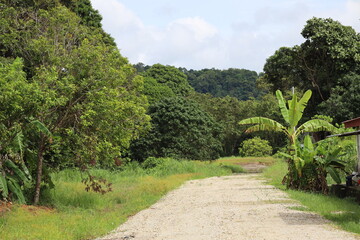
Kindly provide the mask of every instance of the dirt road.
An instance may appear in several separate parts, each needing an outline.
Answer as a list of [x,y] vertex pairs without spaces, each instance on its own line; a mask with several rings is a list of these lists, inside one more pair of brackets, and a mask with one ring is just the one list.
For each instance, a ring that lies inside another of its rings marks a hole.
[[255,174],[220,177],[189,181],[177,190],[171,192],[161,200],[148,209],[140,212],[131,218],[112,233],[100,239],[103,240],[122,240],[126,239],[145,240],[263,240],[318,240],[360,240],[359,236],[339,230],[317,215],[307,212],[295,210],[298,205],[287,197],[285,193],[259,180],[259,176]]

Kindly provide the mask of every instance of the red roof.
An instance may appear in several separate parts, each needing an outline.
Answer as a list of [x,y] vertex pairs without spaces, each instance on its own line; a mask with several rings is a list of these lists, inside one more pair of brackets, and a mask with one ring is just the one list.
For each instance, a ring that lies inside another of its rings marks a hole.
[[357,118],[349,120],[343,122],[345,126],[345,128],[358,127],[360,127],[360,117]]

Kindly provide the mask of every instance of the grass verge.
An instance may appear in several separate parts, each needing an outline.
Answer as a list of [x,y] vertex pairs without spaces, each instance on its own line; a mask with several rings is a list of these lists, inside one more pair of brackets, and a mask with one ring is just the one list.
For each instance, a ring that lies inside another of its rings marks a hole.
[[215,164],[201,162],[177,161],[169,159],[154,167],[145,169],[136,164],[130,164],[120,172],[113,172],[102,170],[92,170],[92,175],[101,176],[112,182],[113,191],[104,195],[84,191],[85,186],[81,182],[82,177],[81,173],[75,170],[65,170],[52,176],[55,183],[55,188],[45,192],[45,203],[52,208],[14,205],[11,211],[0,216],[0,231],[2,240],[48,240],[66,240],[93,239],[114,229],[132,215],[143,209],[147,208],[157,201],[169,191],[180,186],[185,180],[232,174],[231,170]]
[[289,190],[285,190],[285,187],[281,183],[283,177],[286,173],[287,169],[287,166],[285,162],[279,160],[278,162],[268,168],[263,172],[263,176],[269,181],[269,183],[281,189],[286,191],[291,198],[297,200],[305,207],[296,209],[301,210],[314,212],[333,222],[334,224],[347,231],[355,233],[360,234],[360,209],[359,204],[355,202],[353,198],[340,199],[336,197],[299,191]]

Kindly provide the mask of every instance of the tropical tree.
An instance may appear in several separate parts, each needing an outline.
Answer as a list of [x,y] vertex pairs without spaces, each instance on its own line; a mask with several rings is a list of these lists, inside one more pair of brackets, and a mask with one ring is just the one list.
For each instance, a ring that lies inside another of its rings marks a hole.
[[281,48],[268,58],[264,67],[264,76],[260,79],[269,85],[271,92],[279,89],[283,91],[289,87],[294,86],[301,90],[312,89],[314,93],[306,113],[313,116],[318,110],[318,105],[329,98],[333,88],[339,85],[338,80],[342,77],[350,72],[359,73],[360,49],[360,35],[351,27],[343,25],[339,22],[329,18],[314,18],[308,20],[301,33],[305,40],[302,44],[290,48],[286,47]]
[[169,98],[164,99],[149,107],[149,113],[151,120],[152,129],[146,134],[136,141],[132,142],[131,153],[132,159],[142,162],[149,157],[170,157],[178,159],[203,160],[210,160],[217,159],[220,155],[221,150],[222,130],[219,124],[215,122],[211,115],[201,110],[200,106],[193,101],[180,97]]
[[312,119],[298,126],[303,114],[305,108],[312,94],[311,90],[306,91],[302,97],[298,100],[298,97],[294,94],[287,104],[280,90],[276,90],[276,95],[283,120],[285,121],[286,125],[280,123],[271,119],[263,117],[256,117],[245,119],[239,122],[240,125],[247,124],[253,124],[245,131],[248,133],[259,131],[273,131],[285,133],[289,141],[289,155],[292,157],[288,159],[289,171],[283,180],[287,182],[287,187],[294,188],[298,188],[300,178],[302,175],[302,161],[298,156],[297,147],[296,147],[299,135],[306,132],[331,131],[335,128],[327,121],[320,119]]
[[[150,119],[146,114],[147,100],[143,92],[143,77],[137,75],[134,69],[113,44],[109,44],[101,32],[95,30],[96,26],[88,26],[84,20],[58,2],[42,1],[44,4],[33,6],[37,1],[16,5],[13,0],[0,3],[0,84],[0,99],[3,103],[0,107],[0,156],[9,156],[9,148],[5,145],[22,131],[24,142],[27,148],[24,155],[24,161],[36,183],[29,195],[33,194],[35,205],[40,201],[41,188],[51,185],[49,171],[66,162],[70,162],[74,166],[83,166],[88,164],[105,166],[114,165],[115,159],[120,157],[128,148],[131,140],[136,139],[142,130],[147,128]],[[46,129],[52,133],[51,137],[42,130]],[[35,119],[38,126],[33,125]]]
[[167,86],[178,96],[188,96],[193,90],[193,89],[190,85],[185,74],[178,69],[173,66],[166,66],[159,64],[155,64],[152,66],[143,73],[143,76],[153,78],[159,83]]

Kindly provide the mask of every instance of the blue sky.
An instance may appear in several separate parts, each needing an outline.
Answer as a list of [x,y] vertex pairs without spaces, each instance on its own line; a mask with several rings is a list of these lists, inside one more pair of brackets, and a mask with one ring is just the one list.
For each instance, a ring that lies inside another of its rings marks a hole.
[[348,26],[352,26],[356,31],[360,33],[360,0],[204,0],[91,0],[94,8],[99,10],[103,17],[103,28],[113,36],[123,56],[127,57],[131,63],[143,62],[148,65],[158,63],[191,69],[215,68],[219,69],[236,68],[244,68],[260,72],[267,58],[282,46],[293,46],[304,41],[300,33],[307,20],[313,17],[333,18]]

